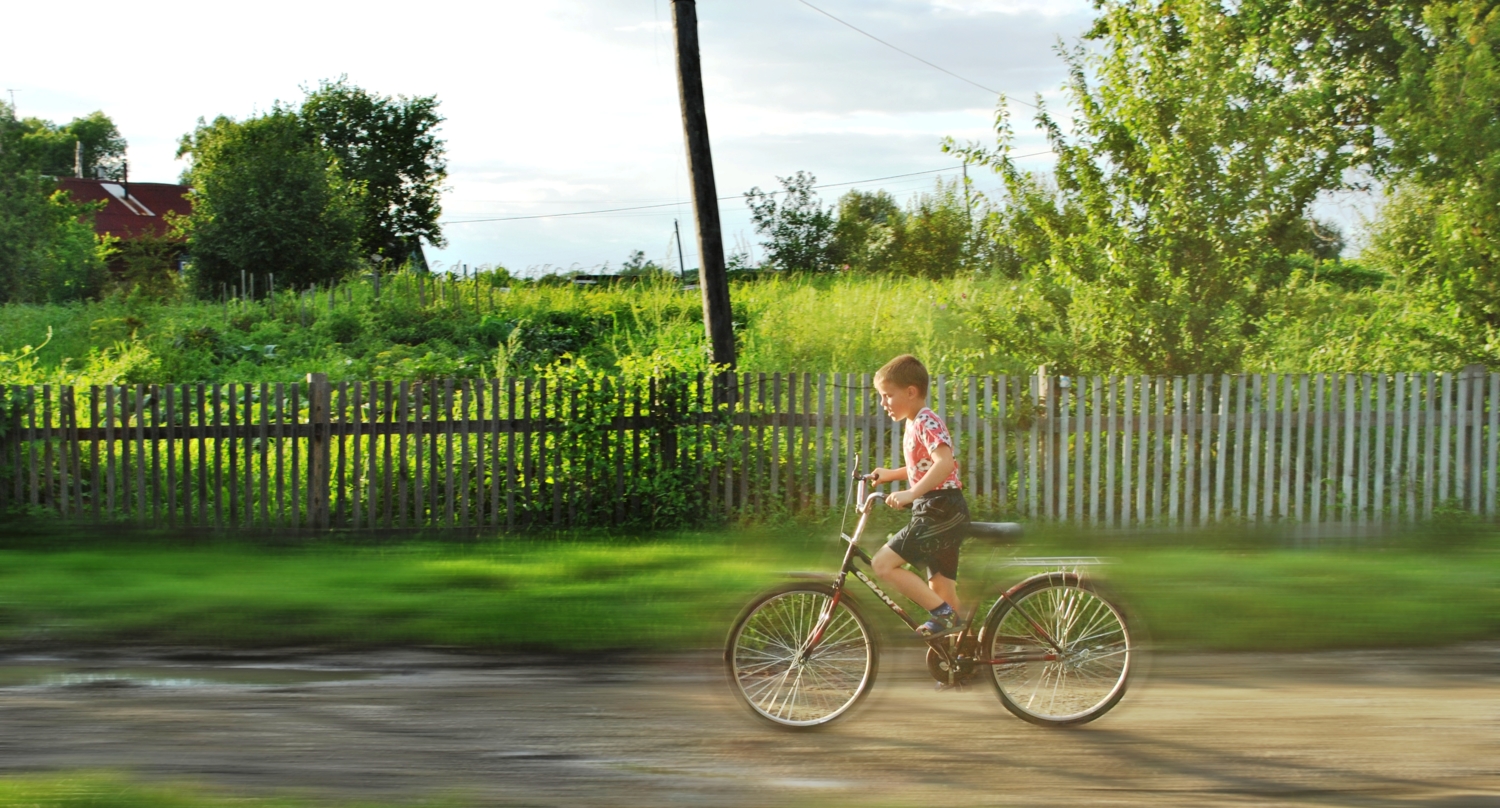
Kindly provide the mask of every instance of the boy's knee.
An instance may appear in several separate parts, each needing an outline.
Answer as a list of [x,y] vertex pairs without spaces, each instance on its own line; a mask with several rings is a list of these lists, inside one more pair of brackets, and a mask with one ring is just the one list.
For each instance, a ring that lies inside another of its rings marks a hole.
[[878,578],[888,579],[893,572],[905,563],[897,554],[885,547],[872,558],[871,567]]

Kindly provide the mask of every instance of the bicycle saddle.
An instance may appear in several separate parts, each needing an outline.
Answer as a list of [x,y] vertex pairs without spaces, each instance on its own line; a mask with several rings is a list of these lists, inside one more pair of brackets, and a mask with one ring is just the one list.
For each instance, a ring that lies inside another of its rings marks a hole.
[[1014,541],[1020,538],[1022,534],[1022,529],[1020,524],[1012,522],[969,522],[969,534],[971,538],[987,541],[1002,542]]

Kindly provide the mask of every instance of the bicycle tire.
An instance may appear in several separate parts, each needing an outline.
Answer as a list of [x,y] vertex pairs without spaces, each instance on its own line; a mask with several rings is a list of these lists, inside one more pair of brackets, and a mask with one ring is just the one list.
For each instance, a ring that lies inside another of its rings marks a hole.
[[[1021,658],[1006,664],[983,664],[1003,706],[1014,715],[1034,725],[1059,727],[1083,724],[1101,717],[1122,699],[1129,679],[1135,648],[1122,610],[1100,593],[1096,586],[1073,573],[1050,573],[1022,583],[995,605],[987,619],[980,640],[981,655],[990,660]],[[1055,649],[1035,627],[1039,624],[1057,645]]]
[[814,583],[798,583],[767,592],[751,603],[736,620],[726,642],[725,661],[731,687],[739,701],[761,719],[786,728],[811,728],[821,726],[849,713],[869,691],[877,674],[878,652],[875,635],[850,598],[841,597],[818,645],[807,655],[801,651],[833,597],[833,586]]

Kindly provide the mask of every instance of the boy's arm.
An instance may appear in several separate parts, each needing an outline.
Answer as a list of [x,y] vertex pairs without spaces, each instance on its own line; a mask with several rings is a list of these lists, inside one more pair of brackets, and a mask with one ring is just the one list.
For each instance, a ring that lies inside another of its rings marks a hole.
[[890,494],[886,499],[887,505],[897,508],[905,508],[917,498],[937,488],[955,468],[952,446],[946,444],[940,444],[931,451],[933,464],[920,481],[910,488]]
[[895,468],[876,468],[871,472],[871,476],[875,484],[882,484],[895,481],[904,481],[908,479],[908,472],[905,466]]

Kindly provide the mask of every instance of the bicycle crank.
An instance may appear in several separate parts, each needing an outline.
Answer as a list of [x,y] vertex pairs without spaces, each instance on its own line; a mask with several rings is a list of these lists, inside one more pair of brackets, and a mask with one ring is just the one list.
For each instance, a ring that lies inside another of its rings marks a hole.
[[972,679],[976,673],[973,659],[965,655],[951,656],[934,647],[929,646],[926,657],[926,664],[929,674],[938,682],[945,685],[962,684]]

